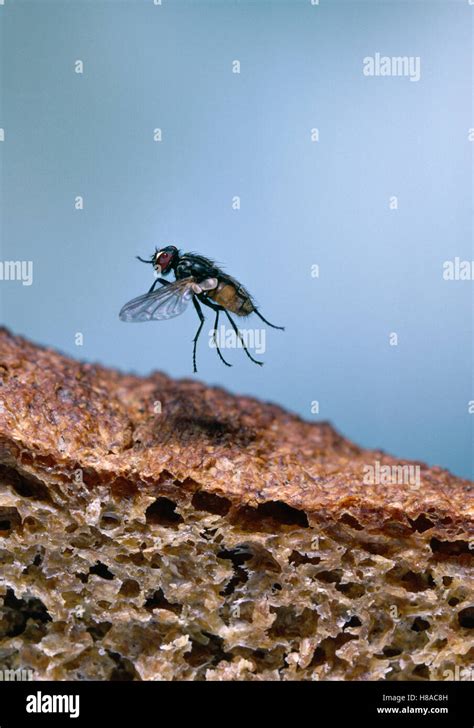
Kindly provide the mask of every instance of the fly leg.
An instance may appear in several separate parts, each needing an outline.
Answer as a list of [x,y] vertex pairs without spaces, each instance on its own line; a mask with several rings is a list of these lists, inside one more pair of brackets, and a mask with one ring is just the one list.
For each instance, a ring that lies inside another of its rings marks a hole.
[[[212,304],[206,299],[202,298],[201,301],[205,305],[209,307],[216,312],[216,316],[214,330],[216,333],[218,329],[218,324],[219,316],[220,312],[224,310],[223,307]],[[218,355],[221,360],[226,366],[231,367],[232,365],[225,360],[221,352],[218,343],[216,335],[214,338],[216,349]]]
[[158,282],[162,283],[164,285],[170,285],[170,281],[167,280],[162,278],[156,278],[156,279],[150,288],[148,292],[149,293],[151,293],[154,289]]
[[231,324],[231,325],[242,344],[244,351],[251,361],[262,367],[263,363],[253,358],[249,352],[246,346],[241,333],[237,327],[235,323],[226,309],[223,309],[225,313]]
[[[225,360],[220,350],[217,339],[217,337],[215,334],[214,338],[216,349],[218,355],[221,360],[226,366],[231,367],[232,365]],[[219,318],[220,310],[218,307],[216,311],[216,316],[214,330],[216,334],[218,330],[218,322]]]
[[[204,304],[217,312],[223,311],[226,315],[230,322],[232,327],[242,344],[242,346],[247,356],[257,365],[262,366],[264,362],[261,362],[253,358],[249,352],[246,346],[241,333],[237,327],[235,323],[228,312],[224,307],[215,305],[210,303],[208,299],[203,298],[199,300],[201,300]],[[218,348],[218,353],[221,359],[229,366],[231,366],[226,362],[224,360]],[[217,327],[217,316],[216,318],[216,329]]]
[[283,327],[274,325],[264,318],[262,314],[255,307],[254,312],[264,323],[275,329],[281,330],[285,330],[285,328]]
[[200,324],[193,340],[193,372],[197,374],[196,359],[196,354],[197,342],[203,326],[205,319],[201,308],[195,296],[192,297],[193,304],[200,320]]

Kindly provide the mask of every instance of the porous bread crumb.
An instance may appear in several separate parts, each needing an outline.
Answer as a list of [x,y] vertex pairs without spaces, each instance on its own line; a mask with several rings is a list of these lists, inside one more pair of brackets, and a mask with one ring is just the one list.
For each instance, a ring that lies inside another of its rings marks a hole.
[[375,462],[396,466],[407,464],[377,451],[363,450],[339,435],[328,423],[310,424],[275,406],[189,381],[174,381],[159,373],[144,379],[75,361],[0,330],[0,668],[33,668],[38,679],[241,680],[431,680],[467,675],[474,660],[473,483],[420,463],[420,484],[365,484],[364,467]]

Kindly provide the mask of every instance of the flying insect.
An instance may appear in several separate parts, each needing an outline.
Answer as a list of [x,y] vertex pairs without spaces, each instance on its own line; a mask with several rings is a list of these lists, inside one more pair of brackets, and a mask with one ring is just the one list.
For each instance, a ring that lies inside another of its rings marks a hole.
[[[247,289],[234,278],[226,273],[211,260],[203,256],[192,253],[181,253],[174,245],[169,245],[159,250],[157,248],[149,260],[136,256],[141,262],[152,265],[157,277],[147,293],[133,299],[124,305],[119,314],[121,320],[127,322],[139,322],[170,319],[183,313],[191,301],[199,318],[199,326],[193,341],[193,371],[197,373],[196,360],[197,343],[205,320],[201,304],[213,310],[216,315],[214,329],[216,333],[221,312],[226,315],[246,354],[252,362],[261,366],[263,363],[253,358],[244,342],[242,334],[230,314],[242,317],[255,313],[264,323],[275,329],[284,330],[284,327],[274,325],[264,318]],[[217,353],[222,362],[227,366],[232,366],[224,359],[216,339],[214,339]],[[175,281],[169,281],[161,276],[174,273]]]

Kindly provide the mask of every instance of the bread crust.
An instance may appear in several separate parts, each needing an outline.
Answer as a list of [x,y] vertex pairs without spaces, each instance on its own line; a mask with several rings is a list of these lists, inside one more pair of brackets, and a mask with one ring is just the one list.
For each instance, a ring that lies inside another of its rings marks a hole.
[[[55,480],[74,482],[74,474],[80,469],[85,484],[92,489],[95,483],[108,484],[125,498],[138,491],[152,488],[154,493],[172,494],[176,501],[198,491],[228,499],[232,514],[249,514],[263,505],[276,502],[302,513],[311,525],[318,523],[329,525],[342,519],[356,519],[358,528],[402,535],[422,528],[428,518],[431,536],[447,541],[474,539],[474,484],[442,469],[392,457],[379,450],[364,450],[337,433],[328,422],[309,423],[279,407],[189,380],[174,380],[159,372],[144,378],[95,365],[81,363],[49,349],[41,347],[0,329],[0,464],[50,485]],[[419,465],[420,484],[369,484],[364,477],[365,469],[377,462],[382,466]]]

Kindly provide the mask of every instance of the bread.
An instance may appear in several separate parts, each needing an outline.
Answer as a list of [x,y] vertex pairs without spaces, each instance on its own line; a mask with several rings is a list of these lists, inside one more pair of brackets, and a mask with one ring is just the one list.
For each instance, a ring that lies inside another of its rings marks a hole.
[[328,423],[307,423],[280,408],[189,380],[175,381],[158,372],[145,379],[97,366],[83,364],[0,330],[0,668],[31,668],[38,679],[235,680],[452,680],[474,662],[473,484],[420,463],[411,484],[397,467],[409,466],[381,452],[361,449],[338,434]]

